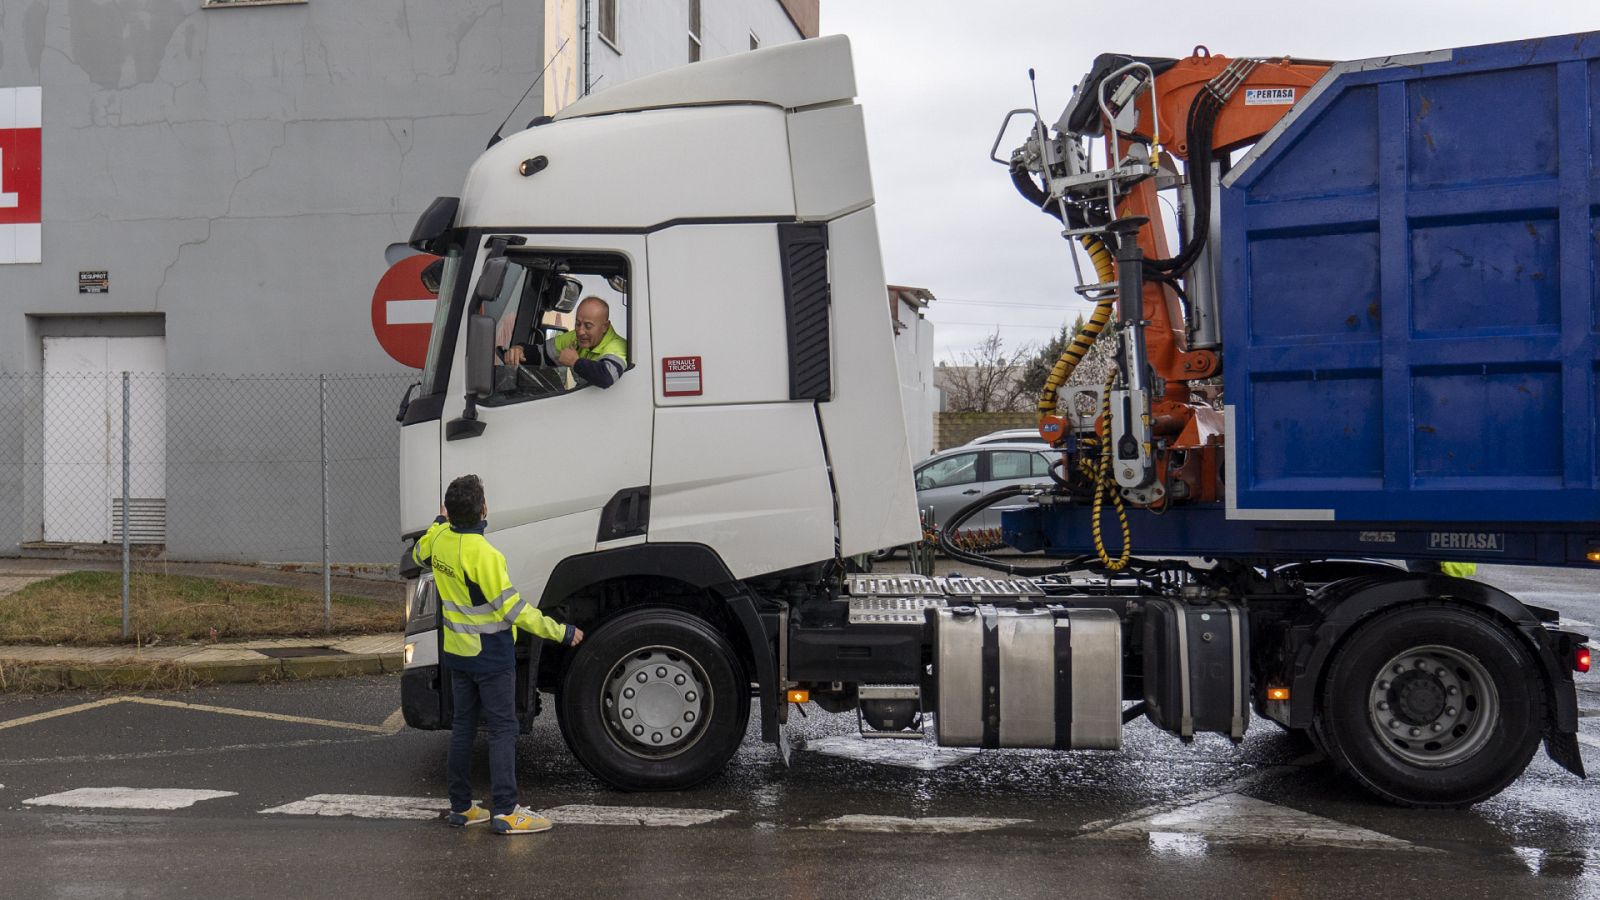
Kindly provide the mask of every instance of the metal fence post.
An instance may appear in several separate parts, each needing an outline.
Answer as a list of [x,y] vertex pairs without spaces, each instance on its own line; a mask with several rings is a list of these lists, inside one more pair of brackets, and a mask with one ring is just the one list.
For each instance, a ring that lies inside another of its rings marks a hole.
[[319,441],[321,468],[322,554],[324,615],[326,631],[332,630],[329,524],[329,496],[326,407],[327,393],[327,375],[319,375]]
[[121,502],[121,550],[122,572],[121,594],[122,608],[122,636],[125,641],[130,635],[130,555],[131,549],[129,508],[130,504],[130,375],[125,370],[122,374],[122,420],[121,473],[122,479]]

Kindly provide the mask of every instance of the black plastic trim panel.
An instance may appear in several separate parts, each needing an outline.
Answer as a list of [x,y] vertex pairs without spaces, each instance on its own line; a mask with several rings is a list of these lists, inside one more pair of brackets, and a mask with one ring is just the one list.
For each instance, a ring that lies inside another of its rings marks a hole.
[[777,226],[785,299],[789,361],[790,399],[825,402],[831,399],[831,353],[829,311],[831,295],[828,273],[828,233],[826,224],[788,223]]

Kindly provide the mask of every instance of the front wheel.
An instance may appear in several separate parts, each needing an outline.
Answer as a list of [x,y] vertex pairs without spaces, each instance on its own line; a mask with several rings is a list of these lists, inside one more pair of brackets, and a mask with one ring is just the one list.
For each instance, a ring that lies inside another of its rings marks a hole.
[[652,609],[630,612],[605,623],[578,648],[563,678],[558,705],[559,723],[569,747],[589,772],[614,787],[629,791],[672,790],[687,788],[719,772],[742,742],[749,716],[750,692],[743,668],[726,638],[704,620],[680,610]]
[[1545,693],[1533,659],[1515,634],[1489,615],[1454,603],[1430,602],[1383,614],[1348,637],[1327,672],[1315,722],[1317,737],[1331,759],[1370,791],[1392,802],[1421,807],[1458,807],[1476,803],[1497,794],[1522,773],[1537,748],[1545,718]]

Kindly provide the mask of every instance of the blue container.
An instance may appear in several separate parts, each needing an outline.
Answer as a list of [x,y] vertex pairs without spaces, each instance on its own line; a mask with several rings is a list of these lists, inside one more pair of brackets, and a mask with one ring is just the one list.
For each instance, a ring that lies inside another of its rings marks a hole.
[[1600,218],[1600,32],[1342,64],[1303,99],[1288,119],[1229,174],[1221,196],[1222,308],[1233,508],[1269,520],[1595,523],[1600,517],[1600,279],[1596,265]]
[[[1274,557],[1343,555],[1581,565],[1600,545],[1600,87],[1600,32],[1340,64],[1225,179],[1220,199],[1221,307],[1228,425],[1226,503],[1179,505],[1162,516],[1129,510],[1134,553]],[[1089,509],[1064,504],[1003,509],[1002,537],[1015,548],[1066,556],[1093,552]]]

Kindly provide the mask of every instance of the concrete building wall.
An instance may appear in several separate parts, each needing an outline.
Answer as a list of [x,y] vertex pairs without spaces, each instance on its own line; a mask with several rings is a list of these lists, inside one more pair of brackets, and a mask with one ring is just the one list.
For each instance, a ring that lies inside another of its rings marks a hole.
[[[6,0],[0,7],[0,87],[42,87],[42,263],[0,265],[0,372],[16,376],[0,395],[0,509],[20,511],[0,518],[0,554],[40,537],[38,387],[43,338],[61,330],[114,336],[124,315],[161,323],[168,373],[184,376],[167,391],[168,551],[173,558],[316,559],[321,491],[315,467],[307,469],[307,431],[317,434],[317,374],[352,373],[381,380],[334,384],[328,415],[345,446],[331,466],[345,474],[335,490],[336,559],[389,561],[397,527],[394,409],[412,371],[390,360],[372,336],[370,302],[389,244],[405,240],[417,215],[436,196],[457,194],[469,165],[545,64],[542,2],[346,0],[204,8],[203,0]],[[624,0],[624,55],[592,42],[592,65],[608,84],[684,62],[688,1]],[[799,37],[777,0],[706,0],[705,57],[743,51],[751,28],[772,41]],[[106,271],[107,293],[79,293],[79,272]],[[542,112],[537,89],[510,119],[510,131]],[[297,376],[298,383],[261,380],[273,372]],[[219,474],[212,462],[233,459],[231,474]],[[252,517],[256,532],[227,531]]]
[[[591,83],[596,91],[637,76],[685,64],[689,61],[689,0],[618,0],[618,35],[615,43],[596,37],[591,44]],[[764,47],[801,39],[801,34],[778,0],[702,0],[701,24],[702,56],[703,60],[749,50],[752,31]]]
[[940,392],[933,380],[934,340],[934,324],[922,316],[906,316],[901,331],[895,336],[895,344],[909,448],[914,462],[922,459],[935,450],[934,418],[940,406]]

